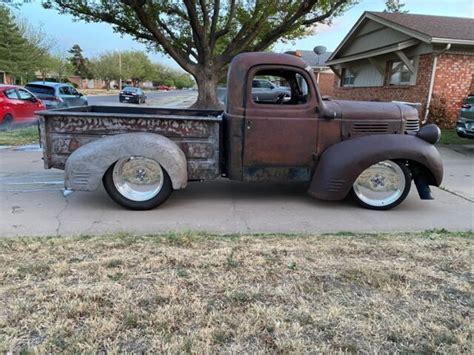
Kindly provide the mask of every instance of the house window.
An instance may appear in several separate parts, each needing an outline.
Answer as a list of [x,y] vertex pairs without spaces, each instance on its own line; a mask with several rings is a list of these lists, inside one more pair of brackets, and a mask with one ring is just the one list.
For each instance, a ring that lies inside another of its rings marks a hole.
[[348,69],[344,69],[346,68],[342,69],[341,84],[342,87],[349,87],[354,85],[355,77],[355,75]]
[[[390,79],[389,84],[392,85],[407,85],[414,84],[415,75],[411,73],[407,66],[401,61],[391,61]],[[414,65],[413,58],[409,61]]]

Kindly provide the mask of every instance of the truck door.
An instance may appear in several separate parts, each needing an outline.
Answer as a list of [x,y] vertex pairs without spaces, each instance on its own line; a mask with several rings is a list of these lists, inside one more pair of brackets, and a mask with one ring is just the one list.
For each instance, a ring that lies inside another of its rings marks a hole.
[[[250,70],[247,82],[243,153],[243,181],[310,181],[313,162],[313,153],[316,152],[318,121],[316,110],[317,102],[316,88],[309,73],[299,68],[275,66],[260,66]],[[282,94],[274,103],[265,100],[259,101],[252,93],[252,82],[256,79],[270,80]]]

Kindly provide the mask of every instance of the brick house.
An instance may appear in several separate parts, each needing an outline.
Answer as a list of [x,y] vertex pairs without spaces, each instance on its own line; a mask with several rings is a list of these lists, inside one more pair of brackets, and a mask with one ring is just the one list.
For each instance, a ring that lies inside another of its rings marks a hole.
[[316,80],[319,86],[320,91],[322,95],[327,96],[334,96],[334,86],[335,74],[331,69],[326,63],[327,59],[331,56],[332,52],[326,52],[318,55],[314,51],[306,50],[297,50],[295,51],[289,51],[285,53],[289,54],[296,55],[310,65],[315,75]]
[[423,121],[428,119],[447,127],[454,126],[464,98],[474,90],[474,19],[397,13],[365,12],[328,59],[327,63],[336,74],[334,97],[341,99],[395,101],[418,103]]

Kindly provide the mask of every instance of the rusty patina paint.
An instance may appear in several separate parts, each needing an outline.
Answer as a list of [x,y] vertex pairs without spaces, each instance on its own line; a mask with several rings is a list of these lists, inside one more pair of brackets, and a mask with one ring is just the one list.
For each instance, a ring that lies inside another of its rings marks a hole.
[[147,132],[159,134],[172,140],[184,151],[188,164],[188,176],[190,180],[204,180],[214,178],[220,174],[220,130],[221,120],[219,111],[199,111],[199,115],[193,110],[164,110],[141,108],[136,109],[127,107],[122,113],[109,112],[108,108],[89,106],[87,111],[82,108],[57,111],[46,111],[41,113],[42,117],[40,121],[41,132],[45,132],[48,134],[42,134],[45,146],[44,153],[45,167],[50,168],[64,169],[66,161],[70,154],[83,145],[105,136],[135,132]]
[[[232,61],[228,75],[228,92],[225,113],[211,110],[185,110],[118,106],[106,107],[96,106],[40,112],[40,129],[46,168],[56,167],[62,169],[69,155],[80,147],[101,137],[136,132],[151,132],[171,139],[183,152],[187,161],[187,172],[190,180],[200,180],[213,179],[221,173],[234,180],[261,181],[307,181],[312,179],[311,194],[326,199],[339,199],[344,197],[360,169],[374,162],[389,159],[406,159],[421,164],[430,184],[439,184],[442,174],[442,165],[434,147],[427,147],[414,135],[418,128],[418,118],[416,109],[394,103],[322,100],[312,70],[299,58],[289,55],[269,53],[247,53],[236,56]],[[293,71],[304,77],[308,85],[309,94],[307,100],[293,105],[257,104],[252,101],[252,80],[256,73],[268,75],[273,72]]]

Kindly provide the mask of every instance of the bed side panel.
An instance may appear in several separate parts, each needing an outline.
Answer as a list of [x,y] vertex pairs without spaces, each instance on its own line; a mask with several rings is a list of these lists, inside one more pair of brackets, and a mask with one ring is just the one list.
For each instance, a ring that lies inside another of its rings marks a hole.
[[47,134],[43,135],[45,142],[43,150],[45,159],[45,167],[63,169],[68,156],[74,151],[85,144],[105,136],[127,133],[138,132],[156,133],[172,140],[183,150],[187,159],[189,180],[208,180],[220,175],[219,148],[220,121],[214,120],[178,119],[140,118],[118,117],[88,117],[86,112],[85,116],[76,115],[72,116],[64,115],[50,115],[42,117],[45,122],[44,126]]

